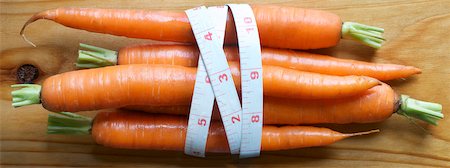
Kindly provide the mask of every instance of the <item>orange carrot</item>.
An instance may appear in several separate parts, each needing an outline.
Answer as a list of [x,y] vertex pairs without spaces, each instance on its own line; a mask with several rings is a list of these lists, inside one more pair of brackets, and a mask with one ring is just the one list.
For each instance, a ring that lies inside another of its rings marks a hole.
[[[40,97],[40,101],[32,103],[16,97],[21,95],[20,89],[12,92],[13,98],[13,106],[22,106],[41,102],[46,109],[57,112],[64,111],[74,112],[80,111],[122,107],[128,105],[185,105],[190,103],[193,92],[196,73],[196,68],[170,65],[155,65],[136,64],[132,65],[122,65],[93,69],[74,71],[59,74],[48,78],[43,82],[42,87],[33,92],[35,96]],[[313,99],[347,97],[361,93],[374,86],[380,84],[378,80],[372,78],[361,76],[348,76],[344,77],[332,76],[303,72],[271,66],[263,66],[264,88],[264,94],[270,96],[297,98]],[[230,66],[236,86],[240,89],[240,75],[238,64],[232,63]]]
[[[151,115],[134,112],[99,112],[93,121],[89,118],[70,113],[61,113],[64,115],[49,114],[48,125],[48,133],[53,134],[91,134],[95,142],[108,147],[132,149],[169,150],[183,151],[185,142],[187,125],[187,120],[185,117],[164,115]],[[308,147],[328,145],[348,137],[373,133],[379,130],[375,130],[364,132],[345,134],[333,131],[327,128],[321,128],[306,126],[285,126],[281,127],[269,126],[263,126],[262,134],[261,147],[261,151],[269,151],[293,149]],[[222,124],[218,122],[212,122],[209,132],[206,148],[206,152],[225,153],[229,152],[228,144]]]
[[[406,96],[399,97],[388,84],[383,84],[370,89],[363,94],[357,96],[337,99],[319,100],[301,100],[278,98],[268,97],[264,97],[264,124],[286,124],[291,125],[314,124],[333,123],[337,124],[360,123],[371,123],[383,121],[388,118],[394,113],[409,116],[415,116],[414,110],[407,108],[416,108],[416,112],[421,111],[429,111],[431,115],[437,118],[429,123],[436,124],[437,120],[443,118],[442,112],[442,106],[437,104],[420,107],[413,107],[419,104],[426,104],[412,99]],[[156,107],[152,106],[128,106],[124,109],[142,111],[153,113],[158,113],[182,115],[188,115],[190,108],[186,105],[184,106],[160,106]],[[221,119],[216,106],[213,113],[213,119]],[[428,119],[422,119],[428,122]]]
[[[353,60],[341,59],[328,56],[298,51],[266,48],[262,48],[262,63],[265,65],[273,65],[298,70],[324,74],[341,76],[354,75],[369,76],[383,81],[409,77],[412,75],[421,73],[421,70],[415,67],[392,64],[371,63]],[[178,65],[192,67],[197,66],[198,60],[199,52],[196,46],[184,45],[143,45],[124,47],[117,52],[97,47],[84,44],[79,45],[88,50],[80,50],[76,66],[82,68],[91,68],[105,66],[131,64],[165,64]],[[225,47],[224,50],[228,61],[239,61],[239,55],[236,47]]]
[[[341,19],[336,15],[328,12],[316,10],[290,7],[263,5],[252,5],[254,15],[258,26],[260,39],[263,46],[277,48],[308,49],[323,48],[335,46],[341,38],[353,39],[375,48],[379,48],[384,40],[382,36],[384,29],[351,22],[346,22],[342,23]],[[58,8],[39,12],[32,16],[24,25],[20,33],[25,38],[24,31],[27,26],[37,20],[41,19],[45,19],[54,21],[68,27],[90,31],[134,38],[140,38],[164,41],[171,41],[187,43],[195,43],[190,24],[184,12],[155,11],[143,10],[113,9],[77,8]],[[235,27],[230,15],[227,23],[225,40],[227,44],[232,44],[236,43]]]

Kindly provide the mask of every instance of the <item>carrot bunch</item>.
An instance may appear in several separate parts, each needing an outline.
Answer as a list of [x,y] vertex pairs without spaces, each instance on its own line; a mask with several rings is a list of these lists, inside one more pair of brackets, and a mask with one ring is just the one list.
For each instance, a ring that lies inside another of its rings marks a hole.
[[[421,73],[420,69],[410,66],[390,64],[383,64],[341,59],[289,49],[309,49],[330,47],[336,45],[341,38],[353,39],[375,48],[379,48],[384,40],[382,36],[383,29],[351,22],[342,23],[339,17],[331,13],[315,10],[297,8],[262,5],[252,5],[261,38],[263,67],[264,115],[261,149],[265,151],[280,150],[327,145],[348,137],[373,133],[379,130],[346,134],[327,129],[301,125],[329,123],[343,124],[380,122],[395,114],[418,119],[434,125],[443,117],[441,105],[418,100],[405,95],[399,95],[388,85],[382,82],[402,78]],[[34,104],[40,104],[49,111],[62,113],[50,113],[48,120],[48,134],[91,134],[96,142],[105,146],[132,149],[173,150],[183,150],[186,136],[187,122],[196,76],[199,53],[197,47],[189,44],[183,45],[143,45],[124,47],[119,52],[80,43],[80,48],[76,66],[80,68],[92,68],[63,73],[45,79],[42,85],[30,84],[11,85],[19,89],[12,92],[13,99],[12,106],[19,107]],[[195,43],[189,23],[184,13],[159,11],[72,8],[59,8],[34,14],[21,29],[21,34],[28,42],[23,33],[28,24],[40,19],[48,19],[69,27],[91,31],[129,37],[188,43]],[[226,136],[215,108],[207,144],[207,152],[229,152]],[[240,90],[240,74],[238,49],[234,46],[226,46],[224,50],[234,79],[236,88]],[[143,112],[120,111],[100,112],[94,119],[68,112],[109,109],[120,108]],[[236,37],[232,17],[228,17],[225,44],[236,44]]]

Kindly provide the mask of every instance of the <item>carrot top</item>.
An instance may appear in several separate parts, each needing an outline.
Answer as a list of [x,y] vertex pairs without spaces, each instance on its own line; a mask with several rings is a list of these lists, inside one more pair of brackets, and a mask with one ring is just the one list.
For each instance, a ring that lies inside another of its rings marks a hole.
[[362,24],[353,22],[344,22],[342,26],[341,35],[343,39],[349,39],[354,40],[366,45],[377,49],[380,48],[385,40],[382,36],[382,33],[384,33],[384,29],[372,26]]
[[37,104],[41,103],[40,98],[41,87],[40,85],[32,84],[18,84],[14,85],[11,85],[12,88],[20,88],[22,89],[12,91],[11,93],[12,97],[12,106],[15,107],[19,107],[33,104]]
[[75,64],[77,68],[95,68],[107,66],[112,66],[117,64],[117,52],[112,50],[105,49],[81,43],[79,44],[81,49],[87,49],[85,50],[79,50],[79,56],[77,59],[77,63]]
[[87,117],[80,115],[68,112],[62,112],[57,114],[55,113],[50,113],[48,116],[48,120],[47,133],[50,134],[89,134],[91,133],[92,123],[92,118]]
[[440,119],[443,119],[444,115],[442,112],[442,105],[440,104],[428,102],[423,101],[411,98],[410,97],[410,96],[405,95],[401,95],[401,102],[400,107],[397,113],[404,116],[408,118],[412,117],[426,122],[433,125],[437,125],[437,121]]

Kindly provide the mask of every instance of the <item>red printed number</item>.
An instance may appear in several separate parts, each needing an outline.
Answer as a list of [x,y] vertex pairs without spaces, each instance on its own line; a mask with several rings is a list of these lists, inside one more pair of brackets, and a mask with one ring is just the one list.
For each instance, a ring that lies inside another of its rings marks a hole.
[[234,124],[236,122],[240,122],[240,117],[238,114],[236,118],[234,115],[231,119],[232,123]]
[[206,126],[206,120],[204,119],[198,119],[198,125],[202,126]]
[[210,78],[207,76],[206,75],[205,82],[209,84],[210,82]]
[[255,115],[251,117],[251,122],[254,123],[259,122],[259,115]]
[[211,42],[212,38],[212,34],[213,33],[209,32],[203,37],[207,40],[210,40]]
[[250,73],[250,77],[253,81],[254,80],[259,78],[259,73],[257,71],[253,71]]
[[244,19],[244,23],[248,24],[253,22],[252,21],[251,17],[245,17]]
[[249,33],[255,29],[253,28],[246,28],[247,33]]
[[225,81],[229,80],[228,79],[228,78],[226,74],[223,74],[219,76],[219,80],[222,84],[223,79]]

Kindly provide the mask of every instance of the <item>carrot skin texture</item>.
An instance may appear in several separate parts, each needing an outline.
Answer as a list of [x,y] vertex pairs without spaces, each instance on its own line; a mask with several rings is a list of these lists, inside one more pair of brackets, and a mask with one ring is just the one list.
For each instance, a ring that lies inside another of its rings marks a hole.
[[[300,51],[266,48],[262,48],[262,61],[264,65],[271,65],[303,71],[339,76],[356,75],[372,77],[384,81],[409,77],[412,75],[421,73],[421,70],[415,67],[392,64],[373,63],[353,60],[341,59],[324,55],[314,54]],[[199,53],[197,47],[188,45],[139,45],[135,46],[131,46],[120,49],[117,59],[119,65],[130,64],[167,64],[193,67],[197,66]],[[239,55],[236,47],[225,47],[224,50],[228,61],[239,61]]]
[[[140,10],[113,9],[78,8],[59,8],[51,10],[43,11],[32,16],[26,24],[27,25],[39,19],[45,19],[52,20],[65,26],[99,33],[103,33],[134,38],[140,38],[164,41],[170,41],[186,43],[195,43],[190,24],[186,16],[183,12],[158,11]],[[316,10],[281,6],[259,5],[252,5],[254,15],[259,29],[259,33],[262,46],[278,48],[305,49],[325,48],[333,46],[337,44],[341,37],[342,22],[338,16],[329,12]],[[227,23],[225,40],[226,44],[236,44],[236,34],[233,20],[229,13]]]
[[[373,123],[383,121],[390,117],[395,112],[398,110],[399,101],[399,97],[388,84],[381,84],[383,85],[373,87],[364,93],[353,97],[324,100],[300,100],[277,98],[264,96],[264,115],[263,119],[265,124],[280,124],[291,125],[314,124],[322,124],[329,123],[338,124],[361,123]],[[147,106],[128,106],[123,108],[129,110],[142,111],[152,113],[158,113],[180,115],[188,115],[190,108],[187,106],[161,106],[157,107]],[[213,112],[213,119],[218,120],[220,119],[218,108],[215,105]]]
[[[99,112],[94,121],[91,134],[96,143],[109,147],[119,148],[134,149],[167,150],[183,151],[184,147],[187,124],[187,120],[185,117],[165,115],[149,115],[144,113],[128,112]],[[282,127],[268,126],[263,126],[261,147],[262,151],[269,151],[293,149],[308,147],[328,145],[352,135],[344,134],[325,128],[320,128],[304,126],[286,126]],[[217,122],[212,122],[210,127],[206,149],[207,152],[223,153],[228,153],[229,151],[224,129],[221,123]]]
[[[71,112],[109,108],[116,108],[128,105],[157,105],[161,106],[180,105],[186,105],[190,103],[194,87],[196,72],[196,68],[170,65],[154,65],[136,64],[134,65],[122,65],[68,72],[56,75],[46,79],[42,85],[41,98],[42,104],[47,110],[54,111],[66,111]],[[313,99],[346,97],[349,96],[359,94],[374,86],[380,84],[378,80],[362,76],[349,76],[345,77],[331,76],[298,71],[272,66],[263,66],[264,88],[264,95],[282,97]],[[240,74],[237,62],[230,65],[236,87],[240,88]]]

